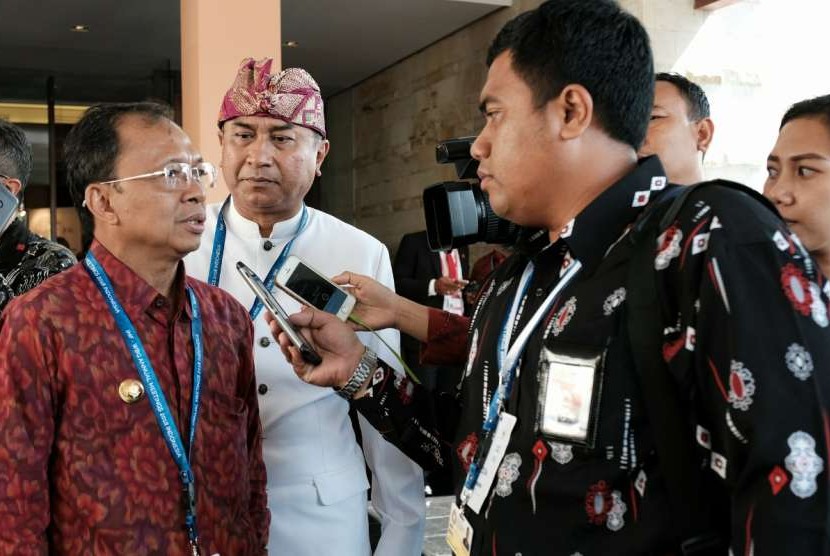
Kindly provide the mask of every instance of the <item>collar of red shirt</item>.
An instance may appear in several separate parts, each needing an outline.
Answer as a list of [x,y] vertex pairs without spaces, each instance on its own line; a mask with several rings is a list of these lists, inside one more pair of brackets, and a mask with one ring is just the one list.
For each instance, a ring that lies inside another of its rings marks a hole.
[[[164,324],[177,320],[184,314],[188,319],[192,318],[190,304],[185,302],[186,298],[185,287],[189,279],[185,275],[183,262],[179,261],[173,287],[176,294],[172,299],[162,295],[99,242],[95,239],[89,248],[106,272],[113,286],[118,300],[130,318],[134,322],[145,314]],[[177,305],[171,315],[170,306],[175,300]]]

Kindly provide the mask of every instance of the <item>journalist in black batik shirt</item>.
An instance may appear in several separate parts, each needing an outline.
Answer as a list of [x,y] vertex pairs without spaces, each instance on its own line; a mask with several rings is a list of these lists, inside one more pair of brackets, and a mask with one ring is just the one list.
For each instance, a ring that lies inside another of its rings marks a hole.
[[[459,401],[462,411],[453,437],[445,413],[436,420],[429,417],[434,404],[412,385],[386,371],[376,375],[372,393],[353,403],[388,436],[425,467],[451,463],[464,478],[480,441],[483,416],[499,380],[497,348],[502,327],[502,316],[509,312],[527,261],[536,267],[514,327],[519,331],[575,259],[584,265],[529,339],[511,398],[504,408],[518,419],[490,494],[480,515],[466,512],[475,532],[473,553],[574,554],[645,554],[675,549],[671,535],[672,506],[654,453],[655,447],[632,360],[624,315],[630,243],[622,240],[647,199],[658,198],[666,184],[660,164],[653,156],[588,206],[574,221],[568,236],[542,248],[515,255],[496,272],[479,303],[471,328],[468,362]],[[793,236],[772,213],[760,212],[746,196],[728,189],[697,192],[654,246],[654,266],[664,307],[663,321],[676,323],[664,330],[663,355],[672,373],[696,404],[695,432],[700,458],[723,484],[722,501],[726,508],[732,491],[731,540],[734,554],[801,554],[820,554],[826,534],[827,473],[826,404],[828,379],[813,372],[829,364],[827,284]],[[596,406],[590,409],[589,428],[595,429],[590,445],[547,438],[537,430],[541,371],[549,354],[580,352],[602,354]],[[789,534],[784,524],[798,524]]]
[[[685,535],[682,507],[704,508],[694,516],[721,545],[706,554],[828,554],[828,415],[830,348],[827,284],[799,241],[772,210],[748,193],[719,184],[695,188],[674,216],[665,216],[650,236],[634,235],[643,213],[681,191],[668,183],[656,156],[637,162],[634,154],[646,131],[653,87],[653,68],[645,30],[611,1],[551,0],[507,23],[490,47],[488,79],[480,96],[486,123],[470,152],[480,162],[479,177],[496,214],[542,232],[529,235],[483,288],[468,330],[456,335],[456,346],[467,339],[466,364],[456,399],[436,398],[365,353],[336,318],[309,312],[293,317],[324,355],[322,366],[303,366],[298,352],[289,353],[298,373],[311,382],[353,390],[351,377],[363,377],[366,367],[375,369],[352,403],[384,436],[425,467],[453,465],[459,478],[450,528],[457,554],[530,555],[681,554]],[[668,378],[684,416],[668,440],[688,447],[690,474],[700,478],[700,491],[678,501],[674,466],[665,455],[664,420],[648,413],[656,397],[647,397],[638,370],[646,356],[657,359],[658,378]],[[642,279],[654,283],[655,309],[642,325],[653,326],[654,351],[631,348],[640,321],[628,320],[639,263],[644,260]],[[547,80],[566,83],[541,98]]]

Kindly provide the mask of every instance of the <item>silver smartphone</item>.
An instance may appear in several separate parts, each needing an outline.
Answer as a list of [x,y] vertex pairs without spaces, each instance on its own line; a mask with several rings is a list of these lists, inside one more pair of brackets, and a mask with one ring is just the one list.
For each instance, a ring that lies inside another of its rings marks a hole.
[[10,190],[0,183],[0,233],[4,232],[18,213],[19,200]]
[[290,255],[281,267],[275,278],[275,284],[292,297],[301,303],[312,306],[318,309],[335,315],[344,322],[351,312],[356,302],[354,297],[329,280],[321,273],[295,255]]
[[258,276],[246,265],[240,261],[235,265],[245,281],[255,294],[263,303],[266,308],[272,313],[282,329],[287,335],[293,344],[298,348],[303,359],[307,362],[313,365],[318,365],[322,362],[322,358],[297,330],[290,324],[288,315],[282,307],[268,290]]

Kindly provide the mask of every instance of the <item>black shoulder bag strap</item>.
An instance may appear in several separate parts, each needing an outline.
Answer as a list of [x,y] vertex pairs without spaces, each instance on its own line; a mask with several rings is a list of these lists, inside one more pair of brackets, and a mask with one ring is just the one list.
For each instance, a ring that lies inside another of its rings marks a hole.
[[628,238],[634,244],[628,270],[626,309],[632,354],[654,438],[660,470],[665,477],[684,556],[710,556],[727,554],[728,541],[714,525],[705,492],[702,470],[693,440],[691,418],[687,411],[688,397],[682,395],[662,355],[662,344],[664,324],[657,292],[657,274],[654,264],[658,235],[673,224],[689,197],[697,190],[715,185],[737,190],[758,200],[777,215],[777,211],[769,201],[753,190],[739,184],[721,180],[667,190],[640,216]]

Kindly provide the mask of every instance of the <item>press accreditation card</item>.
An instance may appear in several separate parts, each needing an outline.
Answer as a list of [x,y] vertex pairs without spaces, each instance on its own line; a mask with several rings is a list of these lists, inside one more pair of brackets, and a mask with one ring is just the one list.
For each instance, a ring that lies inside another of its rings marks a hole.
[[469,556],[472,542],[473,530],[469,523],[464,515],[463,509],[454,504],[451,508],[447,532],[446,541],[456,556]]
[[491,446],[486,456],[477,480],[467,501],[467,505],[478,515],[494,481],[499,467],[506,453],[511,434],[516,422],[516,417],[506,412],[502,412],[493,435]]
[[538,430],[547,438],[585,445],[592,445],[601,382],[602,354],[570,354],[556,353],[544,348],[540,357],[540,398],[539,402]]

